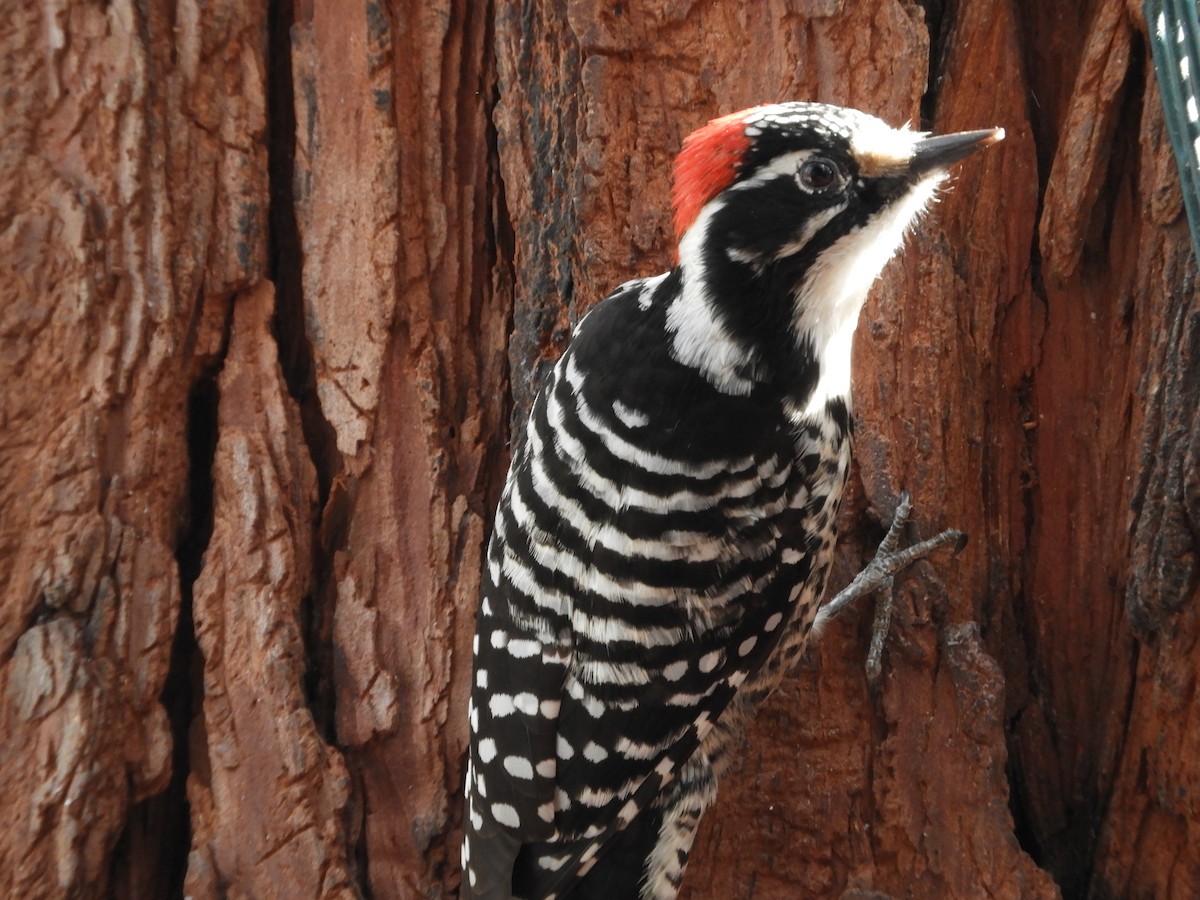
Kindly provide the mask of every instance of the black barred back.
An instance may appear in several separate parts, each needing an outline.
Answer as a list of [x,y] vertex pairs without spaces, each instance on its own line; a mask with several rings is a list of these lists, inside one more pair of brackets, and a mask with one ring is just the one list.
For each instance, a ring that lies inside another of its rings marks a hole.
[[[686,846],[650,873],[653,848],[675,817],[703,811],[695,797],[710,789],[704,773],[746,711],[737,691],[748,678],[759,697],[769,690],[763,674],[780,670],[767,662],[784,636],[793,656],[815,612],[832,542],[832,522],[849,458],[845,416],[828,407],[815,417],[796,410],[788,394],[761,384],[744,397],[723,393],[668,352],[664,301],[678,294],[677,274],[626,285],[588,315],[534,405],[524,441],[513,460],[489,548],[476,639],[464,854],[464,896],[547,898],[608,883],[622,874],[602,871],[609,845],[618,870],[630,853],[642,860],[643,896],[668,896],[650,884],[657,876],[667,885],[681,877]],[[732,702],[735,710],[716,728]]]
[[689,136],[676,161],[673,195],[679,264],[666,276],[628,283],[588,315],[534,405],[524,441],[514,457],[489,548],[477,628],[463,861],[467,897],[596,897],[637,892],[642,900],[675,898],[700,816],[715,797],[717,779],[745,720],[802,650],[825,583],[834,541],[834,522],[849,462],[848,410],[854,330],[868,290],[958,159],[1003,137],[1000,128],[932,137],[890,126],[864,113],[819,104],[784,102],[719,117]]

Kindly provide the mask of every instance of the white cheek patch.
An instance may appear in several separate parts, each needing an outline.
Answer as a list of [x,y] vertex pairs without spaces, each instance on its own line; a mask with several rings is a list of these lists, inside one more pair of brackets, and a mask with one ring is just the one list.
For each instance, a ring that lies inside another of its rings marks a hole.
[[851,345],[860,310],[873,283],[900,246],[908,229],[934,198],[938,184],[947,176],[938,172],[922,180],[906,194],[861,227],[843,236],[822,253],[807,274],[798,292],[795,310],[795,334],[810,339],[822,366],[818,384],[809,401],[806,413],[822,410],[829,399],[849,396]]
[[730,334],[721,322],[713,298],[709,295],[703,258],[703,252],[708,239],[708,230],[713,216],[723,205],[718,201],[711,201],[679,243],[679,257],[682,270],[681,294],[669,304],[666,313],[666,322],[671,341],[671,354],[675,360],[686,366],[696,369],[721,392],[737,396],[747,396],[753,389],[754,381],[748,374],[753,368],[753,354]]

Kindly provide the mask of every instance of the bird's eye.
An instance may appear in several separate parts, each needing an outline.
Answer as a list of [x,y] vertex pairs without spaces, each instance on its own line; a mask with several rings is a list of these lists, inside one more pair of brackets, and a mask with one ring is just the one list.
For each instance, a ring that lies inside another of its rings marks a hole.
[[821,158],[813,158],[804,162],[800,168],[799,175],[801,186],[810,191],[823,192],[836,187],[841,181],[839,167],[829,159]]

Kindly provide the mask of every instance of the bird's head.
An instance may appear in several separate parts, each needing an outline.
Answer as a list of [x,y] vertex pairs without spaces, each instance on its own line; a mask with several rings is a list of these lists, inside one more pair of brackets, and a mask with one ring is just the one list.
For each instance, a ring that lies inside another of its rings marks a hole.
[[[995,128],[937,136],[887,125],[882,120],[856,110],[815,103],[791,102],[751,108],[713,120],[687,137],[675,162],[673,200],[676,236],[681,243],[710,203],[751,208],[768,195],[776,200],[769,207],[789,208],[791,214],[768,223],[778,229],[776,252],[796,249],[796,241],[788,239],[789,226],[841,235],[862,227],[884,211],[917,192],[926,203],[937,183],[946,177],[949,167],[975,150],[1003,139],[1003,129]],[[765,245],[745,249],[768,255],[772,248]]]
[[855,110],[814,103],[790,102],[752,108],[713,120],[687,137],[675,163],[673,199],[679,261],[693,297],[692,306],[710,308],[734,341],[750,347],[756,335],[788,334],[818,356],[835,334],[852,328],[870,285],[901,244],[906,229],[928,205],[951,165],[970,153],[1004,138],[999,128],[934,136],[888,125],[876,117]]

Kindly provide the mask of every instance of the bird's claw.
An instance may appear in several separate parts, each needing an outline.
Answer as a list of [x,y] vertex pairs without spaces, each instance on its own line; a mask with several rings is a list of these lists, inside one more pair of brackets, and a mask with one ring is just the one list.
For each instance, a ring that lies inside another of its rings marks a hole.
[[967,535],[958,529],[948,529],[930,538],[903,549],[899,549],[902,531],[910,519],[912,504],[909,492],[903,490],[891,524],[874,557],[847,586],[823,606],[817,616],[817,628],[830,621],[860,597],[878,592],[882,593],[876,606],[866,666],[868,681],[875,685],[882,671],[882,651],[890,626],[894,601],[895,576],[910,565],[945,547],[953,546],[952,556],[956,556],[967,544]]

